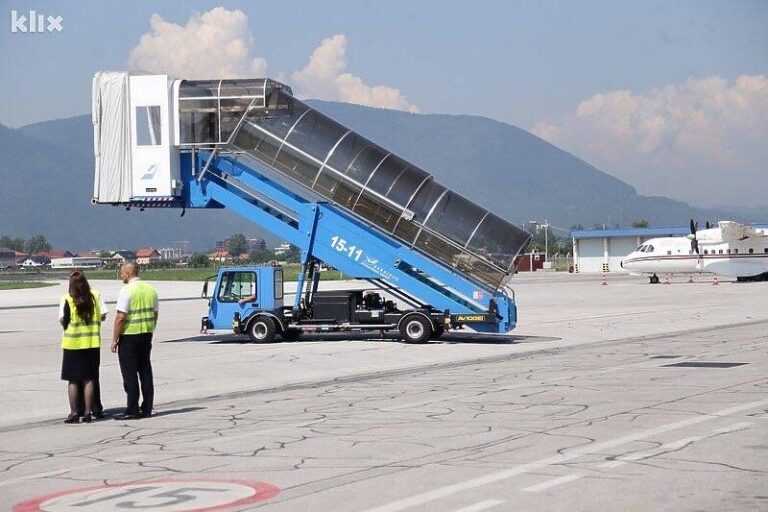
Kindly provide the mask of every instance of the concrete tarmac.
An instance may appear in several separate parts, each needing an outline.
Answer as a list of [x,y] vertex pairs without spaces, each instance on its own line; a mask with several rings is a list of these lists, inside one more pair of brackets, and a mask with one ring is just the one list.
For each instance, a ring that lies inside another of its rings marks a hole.
[[[0,292],[0,407],[0,507],[4,510],[38,497],[85,487],[112,485],[69,498],[52,498],[38,510],[190,510],[182,506],[217,505],[227,481],[265,482],[263,499],[226,509],[370,511],[595,510],[768,510],[768,352],[768,283],[677,283],[653,286],[639,278],[610,276],[607,287],[593,276],[541,274],[515,280],[520,316],[519,328],[504,337],[459,333],[426,345],[412,346],[389,339],[343,336],[266,345],[243,344],[231,335],[197,335],[204,300],[171,300],[162,303],[160,324],[153,349],[157,416],[133,422],[109,420],[88,425],[61,425],[67,411],[65,385],[59,378],[60,352],[54,304],[61,288]],[[116,358],[103,347],[101,378],[105,405],[116,409],[124,405]],[[158,283],[162,298],[183,299],[200,294],[197,283]],[[93,283],[114,301],[119,283]],[[156,481],[199,482],[169,490]],[[219,482],[214,492],[199,481]]]

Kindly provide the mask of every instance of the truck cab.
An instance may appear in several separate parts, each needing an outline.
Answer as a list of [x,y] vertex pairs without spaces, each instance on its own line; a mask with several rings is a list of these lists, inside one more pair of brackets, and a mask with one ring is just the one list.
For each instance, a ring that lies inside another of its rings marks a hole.
[[[203,320],[203,328],[217,330],[232,329],[235,317],[245,319],[257,312],[274,315],[279,318],[283,313],[283,267],[272,265],[257,265],[241,267],[223,267],[219,269],[213,291],[209,298],[209,305],[208,314]],[[203,296],[207,295],[208,282],[205,283]]]

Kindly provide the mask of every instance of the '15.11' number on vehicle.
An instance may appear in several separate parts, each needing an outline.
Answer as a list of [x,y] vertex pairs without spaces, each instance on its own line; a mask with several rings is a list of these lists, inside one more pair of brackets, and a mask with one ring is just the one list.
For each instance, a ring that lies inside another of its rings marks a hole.
[[346,240],[338,236],[332,236],[331,239],[331,247],[337,250],[338,252],[345,253],[347,256],[355,261],[359,261],[363,253],[363,250],[355,245],[348,245]]

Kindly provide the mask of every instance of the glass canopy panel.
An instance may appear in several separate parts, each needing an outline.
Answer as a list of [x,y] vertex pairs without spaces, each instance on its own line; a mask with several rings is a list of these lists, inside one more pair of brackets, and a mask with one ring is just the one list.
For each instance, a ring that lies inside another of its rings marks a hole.
[[219,80],[211,80],[189,81],[184,80],[180,86],[179,94],[179,98],[215,97],[218,96]]
[[219,139],[218,104],[218,99],[194,99],[194,100],[179,101],[180,143],[185,144],[216,143]]
[[478,224],[486,214],[485,210],[459,195],[450,191],[442,196],[426,224],[431,229],[445,236],[463,247]]
[[228,97],[257,96],[264,97],[265,85],[266,80],[262,79],[251,79],[249,80],[222,80],[219,93],[221,97]]
[[433,180],[429,179],[422,185],[408,206],[408,209],[414,213],[414,220],[422,224],[427,218],[432,210],[436,207],[436,203],[446,191],[446,188]]
[[354,211],[375,224],[389,232],[393,231],[398,220],[400,218],[401,210],[380,199],[376,196],[364,192],[357,200]]
[[307,114],[302,117],[286,139],[287,143],[317,159],[321,162],[324,162],[329,152],[348,130],[334,121],[311,109]]
[[524,247],[530,237],[528,233],[512,225],[490,212],[478,227],[468,246],[471,251],[486,258],[504,269],[510,269],[515,257]]
[[226,142],[232,134],[251,103],[252,99],[246,98],[236,98],[232,99],[220,99],[220,115],[221,137],[222,142]]
[[235,146],[247,152],[258,159],[268,164],[272,165],[275,158],[280,147],[281,140],[271,136],[268,132],[259,129],[246,120],[241,126],[233,142]]
[[399,158],[393,154],[389,154],[385,160],[381,162],[375,172],[370,178],[368,182],[367,188],[394,201],[396,203],[404,206],[407,201],[400,201],[396,198],[389,195],[396,180],[404,170],[408,167],[408,163]]
[[344,207],[351,210],[360,192],[361,188],[347,180],[341,179],[335,174],[324,170],[317,179],[314,190],[320,194],[334,201]]
[[386,196],[395,202],[402,205],[407,208],[418,189],[429,180],[429,174],[416,167],[408,164],[403,170],[394,177],[394,181],[387,188]]
[[[283,171],[290,177],[298,181],[307,187],[312,188],[320,168],[320,164],[311,158],[307,158],[305,154],[295,150],[291,147],[284,145],[277,156],[273,164],[277,169]],[[329,191],[331,187],[326,187]]]
[[340,142],[328,160],[327,165],[344,174],[348,174],[350,168],[370,144],[369,142],[356,134],[350,133]]

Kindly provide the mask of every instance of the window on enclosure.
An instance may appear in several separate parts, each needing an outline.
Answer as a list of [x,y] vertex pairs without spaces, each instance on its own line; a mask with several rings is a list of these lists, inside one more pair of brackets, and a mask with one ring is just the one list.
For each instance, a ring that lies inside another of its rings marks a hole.
[[283,273],[282,269],[276,269],[274,275],[274,298],[279,300],[283,298]]
[[235,302],[241,299],[256,295],[256,275],[252,272],[236,271],[224,272],[218,294],[218,298],[220,302]]
[[138,146],[156,146],[162,144],[161,131],[161,115],[160,106],[136,106],[136,140]]

